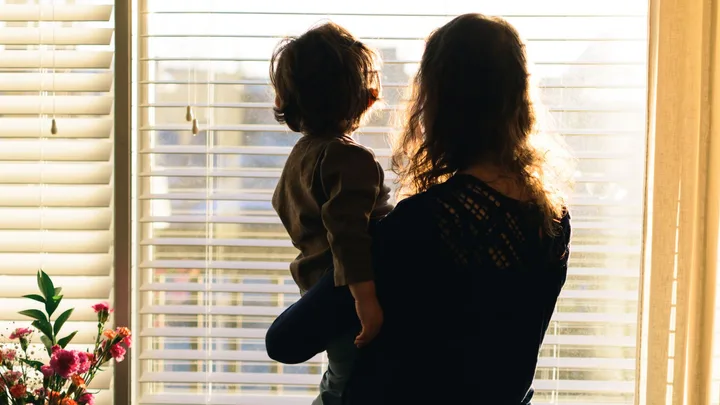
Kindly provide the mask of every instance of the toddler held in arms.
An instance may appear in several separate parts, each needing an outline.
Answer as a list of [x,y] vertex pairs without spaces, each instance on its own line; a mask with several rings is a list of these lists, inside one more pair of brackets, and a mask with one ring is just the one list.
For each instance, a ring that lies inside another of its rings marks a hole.
[[283,40],[272,57],[270,77],[276,94],[274,111],[276,120],[303,135],[290,153],[273,197],[273,205],[300,255],[289,265],[292,276],[303,294],[311,288],[328,272],[333,272],[335,287],[349,287],[360,323],[359,333],[328,343],[327,350],[329,364],[320,386],[320,395],[312,404],[334,405],[341,403],[341,395],[354,364],[357,348],[368,344],[379,333],[383,320],[383,313],[376,296],[371,253],[372,242],[369,228],[373,222],[385,216],[392,208],[389,202],[389,188],[384,185],[384,172],[371,151],[350,138],[365,114],[379,98],[380,85],[376,54],[342,27],[331,22],[312,29],[299,37]]

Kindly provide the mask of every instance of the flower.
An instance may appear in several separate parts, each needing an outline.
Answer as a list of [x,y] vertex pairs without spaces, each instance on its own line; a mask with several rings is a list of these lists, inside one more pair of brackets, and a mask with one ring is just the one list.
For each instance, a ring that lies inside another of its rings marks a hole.
[[74,374],[71,378],[72,383],[76,386],[84,389],[85,387],[85,382],[83,378],[79,375],[78,374]]
[[40,370],[44,377],[47,378],[51,377],[54,373],[54,372],[51,366],[49,365],[43,365]]
[[109,304],[105,302],[101,302],[103,303],[99,303],[92,306],[93,310],[98,314],[98,322],[103,323],[107,322],[110,313],[114,312],[113,311],[109,306]]
[[61,348],[59,345],[53,345],[51,349],[51,353],[54,354],[58,351],[62,349]]
[[115,360],[116,362],[120,362],[124,360],[124,357],[126,353],[126,349],[119,344],[116,344],[110,347],[110,353]]
[[95,312],[95,313],[106,312],[110,312],[110,308],[108,303],[106,302],[102,302],[94,305],[92,307]]
[[103,336],[104,336],[109,340],[113,340],[116,336],[116,332],[115,332],[111,330],[106,330],[103,332]]
[[123,342],[129,349],[132,345],[132,336],[128,336],[123,339]]
[[10,336],[11,341],[12,340],[25,338],[33,332],[32,329],[28,328],[17,328]]
[[11,387],[10,388],[10,393],[13,398],[21,398],[25,396],[26,392],[26,386],[22,384],[18,384]]
[[129,337],[131,336],[131,332],[129,328],[125,327],[118,327],[116,330],[116,334],[121,337],[124,338]]
[[84,352],[78,352],[78,369],[77,373],[79,374],[83,374],[87,372],[90,368],[92,364],[92,354]]
[[5,349],[4,351],[3,349],[1,356],[3,360],[11,361],[11,362],[15,360],[16,355],[16,351],[12,349]]
[[61,349],[53,353],[50,361],[50,365],[55,373],[56,373],[65,379],[69,378],[71,375],[77,372],[79,365],[79,360],[77,352],[68,350]]
[[68,397],[65,398],[60,401],[60,405],[77,405],[77,402],[74,400]]
[[90,393],[87,392],[85,393],[79,397],[79,404],[84,405],[94,405],[94,395]]
[[45,388],[41,387],[39,388],[38,388],[34,391],[34,395],[37,397],[44,397],[45,395]]
[[12,385],[18,382],[23,375],[21,372],[17,371],[7,371],[3,374],[3,378],[8,384]]

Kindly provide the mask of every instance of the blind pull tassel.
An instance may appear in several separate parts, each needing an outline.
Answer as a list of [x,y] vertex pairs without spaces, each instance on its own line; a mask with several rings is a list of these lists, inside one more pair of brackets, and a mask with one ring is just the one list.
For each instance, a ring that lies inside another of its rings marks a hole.
[[192,133],[193,135],[197,135],[199,132],[198,124],[197,119],[192,119]]
[[194,118],[194,114],[191,106],[188,105],[186,108],[186,114],[185,118],[187,122],[189,122],[193,121]]
[[54,117],[51,122],[51,127],[50,131],[52,135],[56,135],[58,132],[56,120]]

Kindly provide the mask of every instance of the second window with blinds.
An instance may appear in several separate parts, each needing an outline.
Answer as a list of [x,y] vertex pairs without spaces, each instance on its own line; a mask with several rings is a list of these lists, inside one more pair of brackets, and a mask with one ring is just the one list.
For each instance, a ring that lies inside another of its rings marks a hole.
[[[137,50],[138,127],[136,137],[138,235],[136,277],[139,289],[137,318],[140,331],[137,394],[138,404],[308,404],[326,363],[322,355],[304,365],[284,366],[268,360],[262,337],[275,316],[299,297],[287,265],[297,255],[269,202],[289,150],[299,136],[273,121],[273,95],[267,77],[269,57],[280,37],[299,34],[316,23],[330,19],[346,27],[381,52],[385,103],[359,132],[358,139],[373,149],[387,168],[389,152],[386,136],[423,50],[424,38],[455,15],[470,11],[503,16],[523,34],[541,99],[556,129],[579,157],[573,198],[574,236],[569,277],[539,359],[535,403],[633,404],[637,307],[641,251],[645,140],[647,0],[612,0],[600,2],[510,0],[505,2],[447,1],[434,4],[405,1],[314,2],[251,2],[168,0],[139,0]],[[188,105],[199,128],[195,135],[186,116]],[[483,325],[492,334],[494,325]]]

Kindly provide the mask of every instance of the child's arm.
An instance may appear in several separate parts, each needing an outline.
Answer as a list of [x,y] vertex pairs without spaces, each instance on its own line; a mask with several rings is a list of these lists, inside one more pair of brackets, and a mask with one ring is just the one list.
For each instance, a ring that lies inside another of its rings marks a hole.
[[382,321],[382,313],[375,294],[374,275],[372,267],[372,240],[368,230],[369,220],[374,207],[376,198],[382,185],[378,166],[371,152],[357,145],[333,142],[328,147],[324,158],[321,163],[321,178],[327,198],[326,202],[322,207],[322,217],[333,256],[335,286],[348,285],[356,303],[356,309],[364,328],[358,339],[358,344],[364,344],[372,340],[379,331]]

